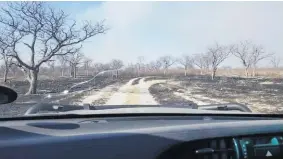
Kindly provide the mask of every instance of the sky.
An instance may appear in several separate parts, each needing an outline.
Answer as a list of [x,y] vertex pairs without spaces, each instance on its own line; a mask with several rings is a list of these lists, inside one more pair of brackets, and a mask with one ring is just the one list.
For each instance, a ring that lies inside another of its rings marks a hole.
[[[161,56],[168,55],[179,57],[184,54],[191,55],[199,53],[205,53],[208,47],[212,45],[216,42],[223,45],[235,43],[245,40],[249,40],[256,44],[264,46],[266,52],[273,53],[277,56],[283,58],[283,2],[115,2],[48,2],[52,6],[61,9],[70,14],[70,17],[78,21],[87,20],[94,22],[104,20],[106,25],[111,29],[105,34],[96,36],[88,40],[83,45],[82,51],[87,57],[91,58],[96,62],[107,62],[114,58],[122,59],[125,63],[136,62],[138,56],[143,56],[147,62],[156,59]],[[231,55],[221,66],[226,66],[241,67],[241,62]],[[269,65],[268,61],[260,63],[262,65]]]

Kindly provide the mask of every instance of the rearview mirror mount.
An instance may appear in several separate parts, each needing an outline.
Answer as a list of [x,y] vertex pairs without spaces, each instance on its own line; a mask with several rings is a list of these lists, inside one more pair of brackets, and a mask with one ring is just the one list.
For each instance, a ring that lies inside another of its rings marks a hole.
[[0,86],[0,104],[6,104],[11,103],[16,100],[18,96],[16,92],[12,89],[8,87],[1,85]]

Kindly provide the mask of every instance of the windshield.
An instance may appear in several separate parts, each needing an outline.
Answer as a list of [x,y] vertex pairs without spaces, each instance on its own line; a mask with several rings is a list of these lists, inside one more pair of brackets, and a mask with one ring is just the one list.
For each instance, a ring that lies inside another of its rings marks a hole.
[[[166,105],[173,108],[179,106],[192,109],[192,104],[200,108],[205,105],[216,105],[226,103],[238,103],[245,106],[255,113],[281,113],[283,109],[283,86],[281,62],[283,47],[282,17],[283,13],[283,2],[8,2],[1,2],[0,21],[1,80],[3,85],[11,88],[17,92],[18,96],[17,100],[11,103],[0,105],[0,117],[23,116],[28,109],[37,104],[51,104],[56,106],[73,105],[77,107],[82,107],[87,104],[94,106],[101,106],[114,105],[118,107],[122,105],[127,105],[134,108],[140,105]],[[4,101],[8,99],[1,97]]]

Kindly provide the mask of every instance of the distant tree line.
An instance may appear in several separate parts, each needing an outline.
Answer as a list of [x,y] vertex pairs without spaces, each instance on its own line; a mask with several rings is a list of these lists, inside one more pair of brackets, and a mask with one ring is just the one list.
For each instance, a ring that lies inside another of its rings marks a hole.
[[[201,75],[210,72],[211,78],[213,81],[221,64],[230,56],[235,56],[242,64],[244,68],[246,76],[255,76],[258,62],[264,59],[270,58],[270,62],[274,68],[278,68],[280,63],[280,59],[272,54],[265,52],[262,46],[254,45],[247,41],[245,41],[238,44],[226,46],[216,43],[208,47],[206,53],[192,54],[184,54],[179,57],[174,57],[169,55],[160,57],[155,60],[147,61],[144,56],[139,56],[134,63],[125,64],[121,59],[113,59],[108,62],[104,63],[97,62],[85,56],[82,52],[78,51],[73,53],[62,56],[55,56],[47,61],[46,64],[41,67],[42,71],[54,77],[71,77],[76,78],[78,74],[86,76],[93,76],[102,71],[113,70],[110,74],[113,78],[118,78],[120,73],[134,76],[153,75],[162,72],[162,74],[166,76],[168,74],[168,70],[174,65],[178,65],[182,67],[184,76],[188,76],[188,70],[199,70]],[[15,65],[8,65],[7,68],[14,74],[22,68]],[[2,67],[6,69],[6,64]],[[250,68],[253,71],[250,73]]]

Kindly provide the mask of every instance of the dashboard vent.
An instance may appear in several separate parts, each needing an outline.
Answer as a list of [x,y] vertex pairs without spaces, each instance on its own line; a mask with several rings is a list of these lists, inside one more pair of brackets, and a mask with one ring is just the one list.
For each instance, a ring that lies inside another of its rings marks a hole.
[[198,142],[192,145],[193,147],[194,153],[198,159],[234,159],[236,154],[234,147],[233,140],[234,139],[228,138],[223,138],[219,139],[215,139],[198,141]]

